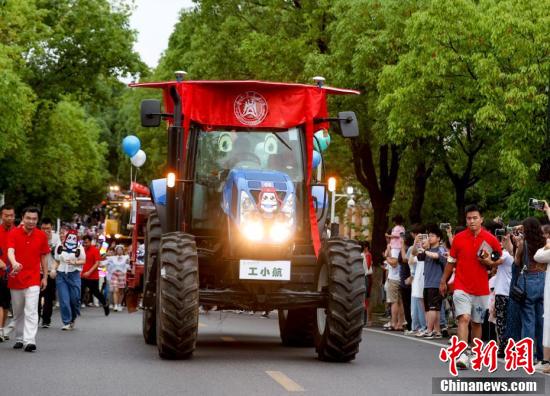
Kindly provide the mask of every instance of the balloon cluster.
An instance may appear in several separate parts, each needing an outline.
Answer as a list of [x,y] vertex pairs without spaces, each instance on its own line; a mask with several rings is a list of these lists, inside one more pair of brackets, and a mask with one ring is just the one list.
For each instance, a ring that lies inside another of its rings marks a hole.
[[146,160],[146,155],[144,151],[139,148],[141,144],[139,138],[133,135],[129,135],[124,138],[122,142],[122,148],[124,153],[130,157],[132,165],[138,168],[144,164]]

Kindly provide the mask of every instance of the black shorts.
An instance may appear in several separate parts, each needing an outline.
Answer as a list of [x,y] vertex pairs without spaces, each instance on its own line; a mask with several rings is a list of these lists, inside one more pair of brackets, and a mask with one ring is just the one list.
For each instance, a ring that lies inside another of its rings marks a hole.
[[424,288],[423,293],[424,307],[426,312],[429,311],[440,311],[442,303],[442,297],[440,293],[438,288]]
[[11,298],[11,294],[9,289],[7,285],[7,279],[4,279],[0,278],[0,307],[5,309],[9,309],[10,308]]

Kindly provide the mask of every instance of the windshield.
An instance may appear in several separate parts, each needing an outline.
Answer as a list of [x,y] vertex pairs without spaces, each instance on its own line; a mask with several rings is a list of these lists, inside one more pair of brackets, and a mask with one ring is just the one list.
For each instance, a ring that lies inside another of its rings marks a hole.
[[219,173],[227,175],[230,170],[234,168],[273,170],[284,172],[295,182],[303,182],[303,173],[301,142],[297,127],[281,132],[255,131],[251,132],[241,131],[222,131],[200,132],[198,142],[198,155],[196,165],[196,178],[210,177]]
[[195,178],[193,198],[193,228],[210,229],[218,229],[223,222],[223,212],[221,208],[221,197],[223,186],[230,171],[235,168],[262,170],[273,170],[286,173],[294,183],[297,191],[300,191],[304,178],[304,173],[302,157],[302,137],[299,128],[293,128],[283,131],[241,131],[229,130],[199,131],[197,142],[197,155],[195,165]]

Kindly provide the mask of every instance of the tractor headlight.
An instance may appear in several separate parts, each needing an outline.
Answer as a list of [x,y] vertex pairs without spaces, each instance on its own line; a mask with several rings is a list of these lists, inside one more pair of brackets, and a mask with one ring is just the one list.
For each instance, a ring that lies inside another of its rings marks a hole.
[[252,219],[250,220],[246,220],[241,223],[241,229],[243,234],[248,240],[253,241],[259,241],[263,239],[264,235],[264,228],[262,222],[259,220]]
[[240,216],[240,229],[245,238],[252,241],[259,241],[263,239],[264,235],[264,227],[258,212],[251,198],[245,191],[241,191],[240,198],[239,214]]
[[290,238],[291,234],[291,228],[290,224],[286,222],[277,221],[273,223],[273,224],[270,230],[270,240],[276,243],[281,243],[286,241]]

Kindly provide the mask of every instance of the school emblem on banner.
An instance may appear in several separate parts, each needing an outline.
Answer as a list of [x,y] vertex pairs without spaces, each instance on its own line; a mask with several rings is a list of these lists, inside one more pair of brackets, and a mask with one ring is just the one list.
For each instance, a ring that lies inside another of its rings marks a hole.
[[235,99],[234,106],[234,113],[236,118],[243,124],[253,126],[260,124],[266,117],[268,110],[268,105],[266,99],[259,93],[253,91],[249,91],[240,95]]

